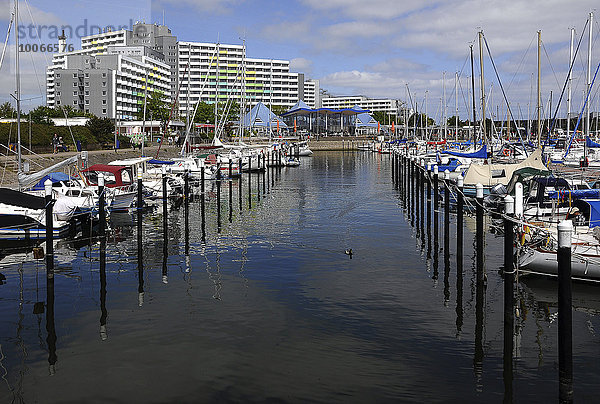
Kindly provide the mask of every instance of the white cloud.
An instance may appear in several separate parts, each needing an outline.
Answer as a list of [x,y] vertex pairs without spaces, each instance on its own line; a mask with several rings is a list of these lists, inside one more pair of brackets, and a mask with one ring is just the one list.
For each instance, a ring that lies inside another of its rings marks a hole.
[[316,9],[360,19],[393,19],[424,7],[430,7],[440,2],[438,1],[404,0],[400,1],[396,0],[372,0],[368,1],[360,0],[304,0],[304,3],[311,7]]
[[297,72],[303,72],[301,73],[311,74],[312,72],[312,68],[313,64],[312,60],[311,60],[304,58],[295,58],[291,60],[290,61],[290,70]]
[[157,0],[156,2],[159,6],[163,4],[169,4],[174,5],[178,7],[182,7],[189,6],[201,11],[206,12],[217,14],[227,13],[232,11],[232,7],[242,2],[244,0]]
[[[47,60],[45,54],[40,52],[20,52],[20,59],[21,90],[22,108],[27,111],[31,105],[36,106],[45,103],[45,80]],[[0,95],[0,102],[8,101],[12,102],[14,101],[10,94],[14,94],[16,89],[15,60],[15,49],[14,45],[10,45],[7,49],[5,58],[0,73],[0,88],[5,89]]]
[[293,21],[295,22],[285,21],[264,26],[260,31],[261,36],[269,40],[275,42],[286,42],[292,40],[300,42],[308,43],[312,40],[311,31],[311,22],[307,19],[302,21]]

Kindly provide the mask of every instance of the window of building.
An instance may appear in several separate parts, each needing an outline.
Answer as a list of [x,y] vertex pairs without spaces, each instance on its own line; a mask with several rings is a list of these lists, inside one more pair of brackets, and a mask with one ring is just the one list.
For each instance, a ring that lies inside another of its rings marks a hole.
[[77,87],[77,82],[74,82],[73,85],[73,87]]
[[60,81],[59,83],[58,81],[56,84],[57,87],[60,87],[61,85]]
[[75,90],[73,93],[74,96],[77,96],[78,94],[77,90],[76,92]]
[[75,99],[73,102],[73,105],[77,105],[78,103],[77,99],[76,101]]
[[90,102],[89,99],[86,99],[85,102],[86,105],[89,105]]
[[57,73],[55,74],[56,78],[60,78],[61,76],[61,74],[59,73]]
[[57,96],[60,96],[61,94],[60,90],[59,92],[58,90],[56,93]]
[[57,100],[56,103],[58,105],[62,104],[61,103],[60,100]]
[[107,92],[106,90],[103,90],[102,93],[103,96],[106,96]]
[[89,74],[87,71],[85,74],[85,78],[89,78]]
[[102,83],[102,87],[106,87],[107,83],[108,82],[104,81]]
[[103,72],[102,75],[103,78],[106,78],[107,77],[107,73]]
[[89,90],[86,90],[85,93],[85,95],[89,95]]
[[103,99],[102,102],[103,105],[106,105],[107,101],[106,99]]
[[77,73],[73,73],[73,78],[77,78]]
[[102,109],[102,114],[106,114],[107,113],[107,109],[105,108]]

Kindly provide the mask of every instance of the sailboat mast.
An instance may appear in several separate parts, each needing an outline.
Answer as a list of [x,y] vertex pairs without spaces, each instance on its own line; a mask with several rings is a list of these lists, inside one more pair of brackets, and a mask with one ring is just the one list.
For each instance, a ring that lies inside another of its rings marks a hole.
[[[146,71],[145,74],[144,94],[143,115],[142,128],[141,141],[141,153],[143,157],[144,155],[145,132],[146,119],[147,101],[148,76],[147,66],[145,66]],[[187,116],[189,121],[189,94],[188,97],[188,112]],[[189,85],[188,87],[188,95],[189,93]]]
[[425,140],[429,140],[428,129],[428,90],[426,90],[425,93],[425,134],[424,136]]
[[443,105],[442,118],[443,122],[444,134],[443,139],[439,139],[441,140],[446,139],[447,133],[447,108],[446,101],[445,80],[445,74],[446,72],[444,70],[443,75]]
[[538,146],[541,146],[541,132],[542,128],[541,123],[541,29],[538,32],[538,42],[537,65],[537,104],[536,108],[537,112],[537,142]]
[[[247,100],[246,77],[246,52],[245,37],[243,41],[242,60],[242,100],[241,104],[242,106],[240,115],[241,121],[242,119],[241,132],[239,137],[240,143],[244,140],[243,139],[245,128],[245,122],[244,118],[246,114],[247,105],[246,104]],[[250,132],[249,137],[250,139],[251,134]]]
[[[567,134],[570,133],[570,118],[571,108],[572,86],[572,69],[570,68],[568,80],[567,104],[567,122],[566,124]],[[569,68],[572,64],[573,58],[573,51],[574,41],[575,29],[571,27],[570,32],[571,36],[570,45]]]
[[458,114],[459,116],[458,109],[458,97],[457,93],[458,87],[458,72],[455,72],[455,140],[458,141]]
[[[219,40],[216,45],[217,58],[216,67],[216,73],[215,90],[214,113],[214,136],[215,138],[217,134],[218,114],[218,100],[219,78],[219,61],[220,49],[220,45]],[[188,88],[189,90],[189,85]]]
[[474,67],[473,48],[473,44],[471,44],[470,47],[471,72],[472,95],[472,118],[473,138],[472,138],[474,145],[476,142],[476,133],[475,129],[476,115],[476,111],[475,90]]
[[18,10],[18,0],[15,0],[15,44],[16,56],[15,61],[16,75],[16,95],[17,117],[17,147],[18,161],[17,172],[20,173],[22,169],[21,138],[21,86],[20,77],[19,54],[19,27],[18,23],[19,19]]
[[[586,92],[588,98],[590,94],[591,82],[591,71],[592,67],[591,63],[592,57],[592,46],[593,24],[593,12],[590,12],[589,17],[589,25],[588,23],[589,30],[588,53],[587,79],[587,83]],[[589,136],[590,132],[590,102],[587,102],[586,106],[585,131],[585,136]],[[584,158],[586,155],[584,152]]]
[[[486,118],[485,88],[484,74],[483,55],[482,41],[483,37],[483,31],[479,31],[479,49],[480,69],[480,73],[481,83],[480,83],[482,114],[481,120],[482,124],[482,141],[487,143],[486,124],[485,120]],[[491,148],[491,141],[490,146]]]

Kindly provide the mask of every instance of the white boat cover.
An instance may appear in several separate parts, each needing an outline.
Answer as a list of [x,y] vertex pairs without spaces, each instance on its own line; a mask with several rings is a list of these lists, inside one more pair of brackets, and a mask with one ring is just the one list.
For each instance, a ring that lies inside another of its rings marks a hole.
[[464,181],[464,186],[475,186],[478,182],[486,187],[490,187],[499,184],[507,185],[512,177],[514,171],[522,168],[529,167],[542,170],[547,170],[542,159],[542,152],[539,147],[528,157],[520,163],[504,164],[476,164],[472,163],[465,174]]

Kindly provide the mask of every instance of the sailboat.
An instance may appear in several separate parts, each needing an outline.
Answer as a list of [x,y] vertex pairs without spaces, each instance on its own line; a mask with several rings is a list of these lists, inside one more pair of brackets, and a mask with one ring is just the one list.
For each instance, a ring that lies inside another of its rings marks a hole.
[[[21,111],[21,93],[19,59],[19,30],[15,28],[16,72],[16,94],[15,98],[17,107],[17,166],[18,190],[0,188],[0,239],[22,241],[40,241],[46,239],[46,203],[43,197],[21,191],[29,186],[33,185],[43,177],[54,170],[77,161],[77,157],[73,157],[34,174],[24,174],[23,169],[21,150],[21,127],[20,123]],[[53,238],[59,238],[65,236],[70,230],[77,228],[77,215],[80,211],[72,199],[54,194],[56,198],[53,209]],[[12,26],[18,19],[18,0],[15,0],[12,18],[9,24],[8,36]]]

